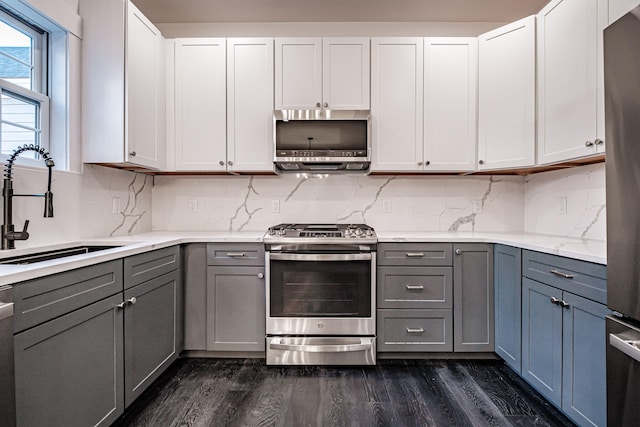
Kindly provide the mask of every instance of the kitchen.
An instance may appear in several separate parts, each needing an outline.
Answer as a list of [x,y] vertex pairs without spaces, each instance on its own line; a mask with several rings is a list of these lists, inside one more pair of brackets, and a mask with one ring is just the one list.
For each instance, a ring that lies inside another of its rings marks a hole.
[[[366,176],[334,175],[301,179],[295,175],[229,174],[214,168],[219,159],[212,159],[210,169],[222,174],[145,174],[82,163],[83,158],[90,163],[122,163],[121,159],[104,161],[89,159],[95,147],[80,149],[86,129],[77,122],[80,98],[84,97],[77,79],[70,77],[70,113],[69,141],[72,148],[64,157],[69,172],[54,170],[53,185],[56,212],[54,218],[39,219],[42,200],[21,198],[14,203],[15,224],[19,229],[24,219],[31,219],[29,241],[16,243],[20,249],[80,240],[89,241],[112,235],[116,242],[139,241],[146,232],[170,232],[194,243],[202,235],[215,239],[260,240],[267,228],[275,224],[301,221],[312,223],[366,223],[374,228],[382,241],[417,233],[422,240],[459,242],[474,238],[472,233],[513,234],[531,233],[558,236],[551,244],[553,253],[603,264],[606,230],[604,164],[600,163],[526,175],[416,175],[415,166],[405,174],[384,173]],[[422,35],[475,37],[516,19],[538,12],[546,1],[524,13],[499,22],[372,24],[305,24],[304,29],[294,23],[284,24],[159,24],[164,37],[169,40],[180,37],[362,36],[389,37]],[[58,5],[33,1],[35,6],[76,35],[70,39],[70,73],[80,75],[83,64],[72,54],[82,49],[77,2],[67,0]],[[15,191],[39,193],[47,182],[44,170],[18,169],[14,175]],[[198,136],[220,130],[187,128],[182,135],[175,130],[182,126],[178,117],[171,118],[171,108],[167,120],[167,142],[173,137],[199,142]],[[167,170],[179,170],[180,157],[175,144],[167,143]],[[535,235],[530,242],[518,243],[496,236],[492,243],[510,243],[526,249],[541,250]],[[198,161],[207,154],[196,142],[190,155]],[[601,128],[587,139],[604,138]],[[113,132],[119,131],[116,121],[107,123]],[[167,91],[167,100],[181,95]],[[57,164],[64,164],[62,158],[54,156]],[[146,13],[143,2],[134,2]],[[92,135],[91,140],[100,141],[100,136]],[[476,168],[475,149],[472,169]]]

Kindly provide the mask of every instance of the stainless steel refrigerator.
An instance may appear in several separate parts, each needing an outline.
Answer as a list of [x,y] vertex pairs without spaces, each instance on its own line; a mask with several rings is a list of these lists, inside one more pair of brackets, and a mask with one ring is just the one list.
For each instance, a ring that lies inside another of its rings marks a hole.
[[606,157],[607,239],[607,285],[608,305],[615,313],[607,318],[607,409],[609,426],[637,426],[640,419],[640,6],[605,28],[604,38],[605,115],[607,152]]

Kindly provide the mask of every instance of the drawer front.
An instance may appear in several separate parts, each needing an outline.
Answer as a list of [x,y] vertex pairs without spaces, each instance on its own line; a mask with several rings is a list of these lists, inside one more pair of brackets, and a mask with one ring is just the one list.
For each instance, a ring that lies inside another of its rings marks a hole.
[[264,245],[256,243],[226,243],[222,244],[207,244],[207,265],[221,265],[232,266],[236,265],[253,266],[264,266],[265,261],[264,254]]
[[602,265],[548,254],[525,250],[522,255],[523,265],[523,276],[537,281],[604,304],[607,304],[606,266]]
[[124,259],[125,289],[127,289],[175,270],[180,267],[180,246],[174,246],[165,248],[128,257]]
[[391,310],[383,309],[377,311],[378,352],[453,352],[453,332],[452,311],[435,309],[421,310]]
[[377,308],[452,308],[453,271],[451,267],[385,267],[377,268],[377,281],[378,285],[377,298]]
[[383,243],[378,245],[378,265],[395,265],[418,266],[452,266],[452,244],[448,243]]
[[17,333],[93,303],[122,291],[123,287],[122,260],[116,260],[99,264],[24,282],[19,283],[14,286],[14,301],[15,305],[14,330]]

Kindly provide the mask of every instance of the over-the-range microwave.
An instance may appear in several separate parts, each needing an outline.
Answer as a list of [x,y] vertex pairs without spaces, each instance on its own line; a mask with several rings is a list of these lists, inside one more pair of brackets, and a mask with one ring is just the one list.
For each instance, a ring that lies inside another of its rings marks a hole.
[[366,110],[274,110],[274,161],[277,172],[338,173],[343,172],[368,173],[371,159],[370,128],[370,112]]

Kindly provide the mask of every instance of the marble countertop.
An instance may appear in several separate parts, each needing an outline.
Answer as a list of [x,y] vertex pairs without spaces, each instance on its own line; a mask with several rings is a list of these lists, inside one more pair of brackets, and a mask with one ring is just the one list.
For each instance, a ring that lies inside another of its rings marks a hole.
[[[88,239],[80,241],[55,243],[50,245],[11,250],[0,251],[0,263],[3,258],[25,255],[42,251],[53,250],[85,245],[113,245],[116,247],[100,251],[30,264],[13,265],[9,264],[0,264],[0,285],[15,283],[133,255],[178,244],[195,243],[236,242],[250,242],[259,243],[263,241],[264,231],[222,232],[155,232],[126,236]],[[411,232],[393,232],[377,231],[379,243],[392,242],[474,242],[498,243],[606,265],[606,242],[554,236],[517,233],[499,233],[433,232],[429,233]]]

